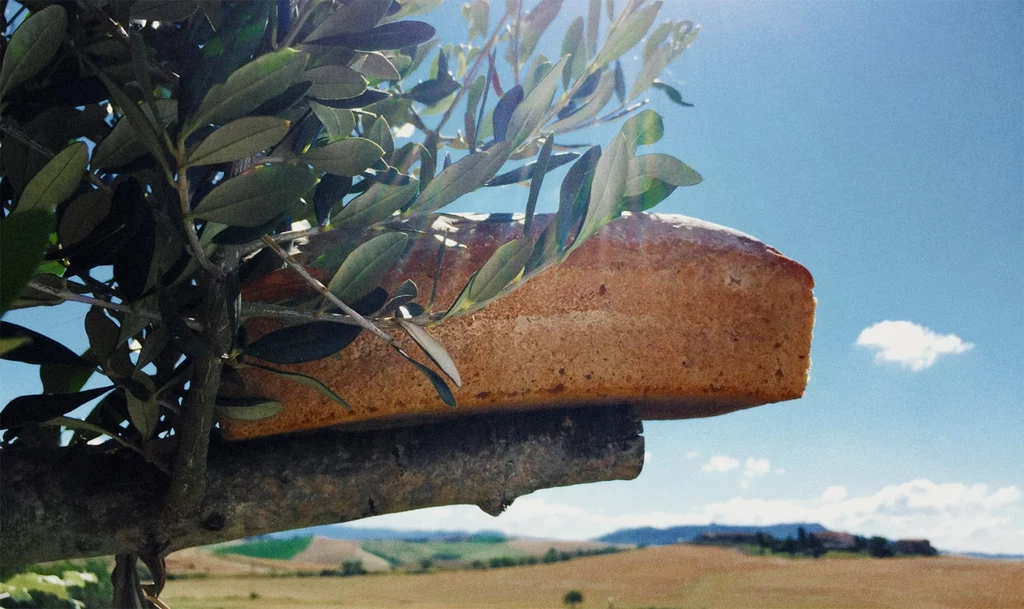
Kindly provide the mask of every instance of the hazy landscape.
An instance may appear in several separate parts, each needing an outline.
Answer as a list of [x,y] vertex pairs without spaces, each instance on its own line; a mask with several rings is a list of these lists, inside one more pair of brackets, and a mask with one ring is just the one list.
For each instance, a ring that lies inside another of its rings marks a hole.
[[[284,573],[288,562],[194,549],[171,557],[169,568],[176,573],[207,571],[207,576],[171,580],[161,597],[176,609],[312,607],[380,608],[561,608],[564,594],[577,589],[585,597],[580,607],[694,609],[698,608],[825,607],[1018,608],[1024,606],[1024,562],[982,560],[952,556],[884,559],[823,557],[819,559],[750,556],[732,549],[679,544],[621,551],[614,554],[579,557],[569,560],[504,568],[442,570],[431,564],[426,573],[393,571],[349,577],[270,576],[272,572]],[[291,568],[337,567],[338,559],[351,559],[363,551],[358,542],[321,539],[297,554]],[[523,554],[544,555],[549,541],[511,541]],[[559,542],[562,551],[574,552],[573,542]],[[334,564],[310,560],[315,555]]]

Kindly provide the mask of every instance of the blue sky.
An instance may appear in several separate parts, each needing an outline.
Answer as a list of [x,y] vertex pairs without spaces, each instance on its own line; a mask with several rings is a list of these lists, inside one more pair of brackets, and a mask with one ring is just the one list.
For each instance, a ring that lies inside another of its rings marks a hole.
[[[1024,408],[1024,84],[1024,4],[1017,2],[681,2],[665,1],[659,19],[690,19],[703,26],[696,43],[672,64],[667,78],[695,108],[675,107],[652,91],[653,107],[665,118],[667,137],[659,145],[703,173],[702,185],[677,191],[657,211],[695,216],[752,234],[806,265],[815,276],[818,310],[812,352],[811,380],[804,398],[710,419],[644,423],[649,459],[639,479],[541,491],[520,499],[496,520],[473,507],[441,508],[362,521],[365,526],[491,528],[527,535],[593,536],[618,527],[710,522],[763,523],[811,519],[841,530],[898,537],[926,536],[942,549],[1024,552]],[[551,57],[570,19],[586,11],[586,2],[566,0],[560,19],[541,42]],[[865,337],[891,350],[898,362],[876,361],[878,350],[856,344],[862,331],[888,319],[915,325],[882,325]],[[473,211],[510,211],[479,200],[460,203]],[[614,130],[579,135],[580,140],[604,142]],[[433,23],[461,23],[452,2],[448,19],[430,19]],[[635,73],[637,61],[625,62],[626,74]]]
[[[706,181],[678,191],[656,211],[686,214],[748,232],[804,264],[815,275],[818,309],[812,353],[811,380],[804,398],[710,419],[645,423],[648,461],[639,479],[541,491],[518,500],[497,520],[470,506],[438,508],[365,520],[356,525],[407,528],[498,529],[517,534],[574,538],[596,536],[621,527],[715,522],[736,524],[813,520],[839,530],[896,537],[928,537],[941,549],[1024,553],[1024,283],[1024,4],[1017,2],[686,2],[666,0],[659,19],[690,19],[702,25],[701,36],[671,67],[667,78],[695,108],[680,108],[652,91],[653,106],[664,118],[668,135],[659,146],[699,170]],[[70,332],[69,346],[84,348],[80,332],[85,307],[63,313],[11,314],[9,319],[49,333]],[[449,2],[427,18],[450,41],[464,37],[458,2]],[[552,57],[570,20],[587,9],[583,0],[566,0],[560,17],[540,45]],[[23,391],[29,368],[3,362],[3,402]],[[526,189],[513,207],[498,208],[484,198],[467,198],[453,207],[471,211],[523,211]],[[606,142],[615,128],[579,134],[578,141]],[[553,208],[558,180],[549,180],[541,206]],[[626,74],[636,74],[638,61],[628,60]]]

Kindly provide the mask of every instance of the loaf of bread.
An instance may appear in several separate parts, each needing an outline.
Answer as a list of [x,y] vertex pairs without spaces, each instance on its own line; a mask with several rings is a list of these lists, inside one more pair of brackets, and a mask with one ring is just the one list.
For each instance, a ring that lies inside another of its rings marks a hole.
[[[224,436],[239,439],[336,425],[391,426],[438,415],[618,403],[631,404],[645,419],[676,419],[711,416],[758,405],[801,397],[807,381],[815,303],[812,277],[804,267],[746,234],[679,215],[625,214],[575,251],[566,262],[547,271],[481,311],[431,327],[430,332],[446,347],[460,370],[463,386],[453,389],[459,408],[451,409],[441,401],[428,380],[379,339],[365,332],[338,357],[287,367],[322,380],[352,405],[350,412],[312,390],[256,369],[243,370],[247,394],[279,400],[285,408],[275,417],[258,421],[222,420]],[[506,217],[505,221],[451,220],[449,238],[458,244],[447,251],[434,310],[444,310],[458,295],[468,279],[500,244],[522,235],[523,223]],[[384,282],[391,291],[407,278],[415,281],[424,295],[433,283],[438,241],[428,236],[419,240]],[[279,321],[255,320],[249,327],[257,335],[281,325]],[[400,330],[394,333],[407,352],[427,360]],[[309,248],[329,248],[330,232]],[[537,216],[536,225],[542,229],[548,218]]]

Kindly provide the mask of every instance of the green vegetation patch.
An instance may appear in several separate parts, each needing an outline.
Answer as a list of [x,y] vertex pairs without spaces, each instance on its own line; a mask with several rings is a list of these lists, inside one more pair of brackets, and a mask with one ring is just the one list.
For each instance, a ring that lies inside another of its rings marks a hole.
[[362,545],[364,550],[383,558],[393,565],[411,565],[418,564],[424,559],[467,562],[478,561],[488,561],[495,558],[527,558],[529,553],[511,546],[506,542],[498,542],[488,539],[479,541],[438,541],[414,542],[391,540],[369,541]]
[[214,554],[234,554],[258,558],[282,560],[290,560],[308,548],[312,540],[311,536],[286,539],[274,539],[249,542],[237,545],[225,546],[215,549]]

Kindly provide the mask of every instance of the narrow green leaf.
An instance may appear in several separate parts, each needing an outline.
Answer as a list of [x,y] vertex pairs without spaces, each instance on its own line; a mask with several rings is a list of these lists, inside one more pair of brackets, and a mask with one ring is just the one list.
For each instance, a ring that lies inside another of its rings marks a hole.
[[147,440],[152,437],[160,418],[161,413],[159,405],[151,395],[147,400],[143,400],[134,395],[130,390],[124,388],[124,394],[126,401],[129,418],[132,424],[141,434],[143,441]]
[[571,248],[574,250],[613,218],[621,203],[625,191],[629,162],[629,150],[625,139],[621,134],[616,136],[601,156],[596,166],[591,189],[591,199],[579,235]]
[[0,429],[7,429],[44,421],[64,415],[91,400],[99,397],[115,387],[108,386],[75,393],[30,395],[18,397],[10,401],[0,413]]
[[521,238],[504,244],[496,250],[470,281],[468,290],[466,295],[471,304],[482,304],[496,297],[501,291],[521,274],[532,251],[533,243],[530,238]]
[[581,156],[566,174],[560,187],[560,193],[557,231],[558,235],[559,252],[563,251],[568,243],[569,237],[579,221],[584,217],[589,201],[593,177],[596,166],[601,156],[601,150],[599,146],[594,146]]
[[[500,186],[518,183],[530,180],[534,174],[538,162],[531,162],[516,169],[499,175],[487,182],[484,186],[491,187]],[[544,170],[544,174],[573,161],[580,156],[579,153],[569,152],[567,153],[555,154],[551,156]]]
[[547,171],[554,143],[554,136],[549,134],[546,138],[543,146],[538,156],[535,169],[532,176],[530,190],[525,213],[524,234],[528,236],[531,235],[531,229],[537,202],[545,175]]
[[600,0],[590,0],[587,20],[586,25],[586,49],[589,58],[596,54],[600,20],[601,16],[601,7]]
[[618,59],[644,38],[653,23],[662,5],[660,0],[635,10],[610,31],[606,40],[597,54],[594,62],[599,66],[604,66]]
[[[116,123],[111,131],[94,150],[91,162],[92,169],[103,169],[119,167],[126,165],[144,155],[148,149],[146,144],[134,131],[130,121],[123,118]],[[163,129],[177,120],[177,101],[170,99],[159,99],[154,102],[159,116],[154,120],[148,105],[141,106],[141,110],[152,123]]]
[[664,127],[662,119],[655,111],[647,109],[641,112],[627,120],[623,125],[620,131],[630,148],[631,152],[635,152],[636,146],[653,144],[661,140],[664,134]]
[[44,212],[51,212],[61,203],[77,190],[88,162],[88,151],[84,142],[75,142],[58,153],[32,178],[23,190],[15,213],[25,212],[31,210],[40,210]]
[[172,22],[181,21],[191,16],[197,9],[199,5],[198,0],[135,0],[129,10],[129,17],[134,20],[141,20],[165,22]]
[[118,345],[119,327],[105,314],[103,309],[94,305],[85,316],[85,329],[89,339],[90,351],[99,358],[101,362],[105,362],[110,356]]
[[462,86],[449,76],[442,77],[425,81],[419,83],[410,90],[407,95],[416,101],[423,104],[430,105],[436,104],[456,92]]
[[380,146],[384,152],[381,160],[390,165],[395,148],[395,145],[390,126],[385,118],[381,117],[376,120],[368,131],[366,137]]
[[671,86],[661,81],[656,80],[650,85],[664,92],[669,98],[673,102],[684,107],[693,107],[694,104],[683,101],[682,97],[678,90]]
[[0,338],[0,358],[2,358],[5,354],[21,347],[29,343],[29,339],[26,337],[19,337],[17,338]]
[[360,334],[362,328],[358,326],[326,321],[315,321],[287,327],[268,333],[242,350],[245,355],[277,364],[290,365],[323,359],[339,352],[353,342]]
[[439,173],[423,190],[409,211],[417,213],[429,213],[439,210],[462,196],[479,188],[493,177],[505,162],[513,149],[512,142],[504,141],[493,146],[486,152],[482,151],[468,155]]
[[568,116],[552,124],[549,128],[557,133],[570,131],[597,116],[611,98],[615,89],[615,78],[612,70],[603,70],[599,74],[597,85],[591,94],[580,101],[583,105],[580,109]]
[[189,134],[198,127],[207,124],[222,124],[232,119],[245,114],[267,101],[281,94],[301,78],[308,58],[308,54],[289,48],[285,48],[261,56],[243,66],[230,75],[225,83],[213,85],[204,98],[196,114],[188,123],[185,133]]
[[7,360],[39,365],[46,363],[62,364],[75,367],[92,367],[86,360],[60,343],[29,329],[13,323],[0,321],[0,339],[17,339],[23,341],[20,346],[4,353],[1,357]]
[[102,71],[97,71],[96,75],[104,84],[109,92],[110,98],[118,108],[130,126],[135,136],[141,140],[167,174],[172,174],[167,159],[168,151],[164,142],[158,135],[156,129],[160,128],[162,132],[162,126],[155,126],[144,111]]
[[624,193],[627,197],[641,194],[650,188],[650,181],[654,179],[660,180],[672,186],[693,186],[703,181],[702,176],[691,168],[674,157],[665,154],[656,153],[639,156],[630,160],[628,166],[628,176]]
[[279,370],[271,367],[255,364],[249,364],[254,367],[269,372],[287,379],[300,385],[313,390],[339,404],[347,410],[351,410],[350,405],[324,383],[313,377],[301,373]]
[[291,121],[268,116],[254,116],[236,120],[218,129],[204,139],[190,154],[188,160],[188,165],[203,165],[224,163],[253,156],[277,144],[288,132]]
[[351,32],[359,32],[371,30],[383,19],[391,5],[391,0],[356,0],[342,5],[325,17],[304,40],[312,41],[331,36]]
[[509,123],[508,131],[515,146],[524,142],[535,130],[539,128],[550,106],[560,78],[568,57],[562,57],[537,84],[517,107],[513,113]]
[[562,0],[541,0],[523,19],[520,29],[520,60],[532,55],[541,36],[554,20],[562,6]]
[[251,421],[266,419],[275,416],[283,410],[282,404],[278,401],[266,399],[230,400],[219,398],[216,405],[217,415],[220,417],[238,420]]
[[351,135],[355,125],[355,120],[351,110],[334,108],[320,104],[314,101],[309,101],[310,106],[327,131],[329,136],[332,140],[342,138],[346,138]]
[[396,81],[401,79],[401,75],[398,70],[389,58],[382,54],[377,52],[365,52],[363,56],[352,63],[350,67],[368,78],[386,81]]
[[393,347],[422,373],[426,376],[433,386],[438,395],[446,405],[455,408],[457,404],[453,394],[441,376],[428,367],[414,359],[406,353],[397,347]]
[[373,238],[357,247],[344,261],[328,285],[329,290],[343,302],[351,304],[377,287],[394,265],[401,257],[408,242],[408,235],[404,233],[390,232]]
[[312,98],[328,100],[348,99],[356,97],[364,92],[367,86],[367,81],[361,74],[347,67],[338,65],[326,65],[306,70],[301,76],[301,80],[307,80],[313,83],[307,94]]
[[367,191],[352,200],[337,214],[332,219],[331,223],[345,229],[356,230],[361,229],[386,220],[392,217],[395,212],[401,209],[415,197],[419,190],[419,180],[411,179],[407,185],[392,185],[376,182],[371,185]]
[[305,165],[275,165],[259,167],[219,184],[204,198],[191,216],[229,225],[255,227],[269,221],[282,212],[292,208],[299,201],[300,197],[316,184],[318,177]]
[[584,20],[582,16],[576,18],[567,30],[562,42],[561,51],[562,56],[571,56],[562,76],[564,89],[568,90],[570,84],[582,76],[586,66],[587,54],[585,49],[584,32]]
[[10,91],[36,74],[52,60],[65,37],[68,23],[66,10],[58,5],[52,5],[31,14],[18,28],[11,37],[0,68],[0,100]]
[[403,329],[423,351],[459,388],[463,385],[454,360],[440,342],[428,333],[425,328],[409,321],[401,319],[397,321]]
[[614,87],[615,93],[621,105],[626,101],[625,97],[626,93],[625,86],[625,79],[620,59],[616,61],[614,71]]
[[378,161],[384,155],[384,150],[377,144],[369,139],[354,137],[350,137],[311,150],[300,157],[302,161],[310,164],[322,171],[340,176],[357,176]]
[[525,94],[522,85],[516,85],[504,94],[494,108],[492,112],[492,121],[494,140],[501,141],[507,139],[508,129],[512,114],[518,106],[523,100]]
[[478,36],[486,37],[489,29],[489,20],[490,6],[488,0],[475,0],[471,3],[464,4],[462,8],[462,15],[467,22],[468,30],[468,38],[471,41]]
[[369,30],[356,30],[315,39],[308,39],[307,43],[336,45],[362,51],[374,51],[398,49],[415,46],[428,41],[434,37],[436,30],[427,23],[416,21],[399,21],[401,22],[386,23]]
[[0,220],[0,259],[3,265],[3,271],[0,275],[0,315],[6,312],[23,291],[42,260],[44,250],[54,223],[53,215],[44,209],[34,209],[13,214]]

